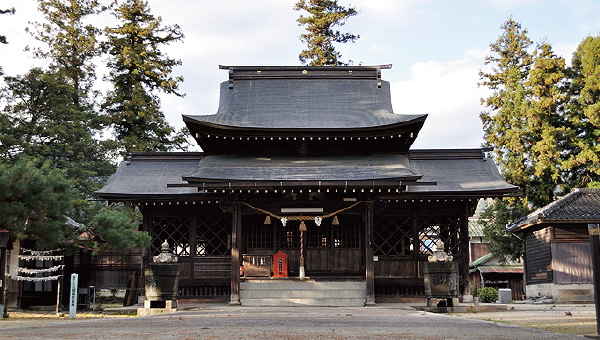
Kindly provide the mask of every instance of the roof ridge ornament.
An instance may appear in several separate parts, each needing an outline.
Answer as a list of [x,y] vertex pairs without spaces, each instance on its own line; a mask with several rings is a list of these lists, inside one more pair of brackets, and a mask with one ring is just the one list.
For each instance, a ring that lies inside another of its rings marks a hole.
[[229,80],[228,87],[229,89],[233,89],[234,74],[234,70],[235,69],[231,68],[229,70]]

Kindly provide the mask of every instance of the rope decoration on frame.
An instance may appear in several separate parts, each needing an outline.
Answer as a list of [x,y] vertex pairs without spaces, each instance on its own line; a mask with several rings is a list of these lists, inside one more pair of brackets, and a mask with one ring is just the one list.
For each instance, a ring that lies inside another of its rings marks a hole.
[[271,217],[281,220],[284,226],[286,225],[287,221],[305,221],[314,220],[319,226],[323,219],[332,217],[342,212],[353,208],[359,204],[364,202],[363,201],[359,201],[349,206],[330,213],[324,215],[310,216],[283,216],[277,215],[269,211],[259,208],[253,206],[245,202],[240,202],[243,204],[252,209],[256,210],[265,214]]

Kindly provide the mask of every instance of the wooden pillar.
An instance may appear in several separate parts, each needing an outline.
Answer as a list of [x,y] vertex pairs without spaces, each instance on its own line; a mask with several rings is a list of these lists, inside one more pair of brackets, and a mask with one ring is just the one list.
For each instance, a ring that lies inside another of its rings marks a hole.
[[6,257],[7,253],[6,248],[0,248],[0,282],[2,283],[0,286],[0,305],[3,307],[2,310],[3,315],[0,315],[0,318],[4,318],[8,317],[6,302],[5,292],[7,287],[6,276],[5,271],[6,273]]
[[231,292],[229,305],[240,305],[240,297],[239,293],[240,289],[240,261],[241,227],[241,206],[240,202],[234,202],[234,206],[232,226],[231,245]]
[[590,235],[590,244],[592,261],[593,275],[593,282],[595,307],[596,317],[596,335],[600,337],[600,244],[599,235]]
[[365,222],[365,248],[366,270],[366,306],[375,305],[374,276],[374,258],[373,260],[374,252],[373,248],[374,230],[373,201],[366,201]]
[[469,280],[470,276],[469,267],[469,247],[470,243],[469,240],[468,223],[469,211],[470,213],[469,201],[465,201],[465,207],[464,214],[461,219],[460,230],[460,236],[459,240],[460,244],[461,262],[459,266],[460,274],[462,278],[463,288],[462,295],[470,295]]

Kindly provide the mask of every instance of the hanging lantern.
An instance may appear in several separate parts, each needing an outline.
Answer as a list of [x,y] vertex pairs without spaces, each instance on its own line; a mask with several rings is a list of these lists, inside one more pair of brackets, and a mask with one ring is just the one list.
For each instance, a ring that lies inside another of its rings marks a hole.
[[322,222],[322,218],[320,216],[316,216],[314,220],[316,225],[319,226],[320,226]]
[[287,223],[287,219],[286,217],[282,217],[281,220],[283,226],[285,227]]
[[337,216],[338,215],[334,216],[331,224],[333,225],[337,225],[335,226],[339,225],[339,222]]
[[300,225],[299,230],[303,232],[307,230],[306,226],[303,220],[302,220]]
[[271,220],[269,215],[267,215],[265,219],[264,224],[271,224]]

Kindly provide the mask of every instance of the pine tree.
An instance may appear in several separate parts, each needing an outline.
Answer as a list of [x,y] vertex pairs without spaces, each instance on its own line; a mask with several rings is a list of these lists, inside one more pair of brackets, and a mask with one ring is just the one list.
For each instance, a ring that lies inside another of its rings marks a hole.
[[360,36],[348,33],[342,33],[339,31],[334,31],[333,27],[338,26],[342,26],[346,23],[347,19],[358,14],[355,8],[352,7],[346,8],[337,4],[337,0],[299,0],[295,5],[294,10],[298,11],[303,10],[308,12],[308,16],[300,15],[297,21],[299,26],[306,26],[307,33],[301,34],[300,39],[302,42],[307,44],[307,48],[300,53],[299,59],[304,65],[308,62],[311,66],[334,65],[344,65],[341,59],[341,53],[335,50],[333,43],[340,43],[355,42]]
[[168,57],[160,50],[162,46],[181,41],[184,37],[178,25],[163,26],[160,17],[156,17],[151,14],[147,2],[140,0],[126,0],[115,9],[113,15],[121,21],[121,26],[105,29],[108,40],[103,47],[110,56],[108,63],[110,70],[109,80],[113,85],[113,90],[108,93],[104,106],[110,116],[115,136],[122,143],[122,147],[127,151],[166,151],[183,145],[186,141],[183,133],[176,134],[174,129],[166,120],[160,108],[160,101],[156,93],[157,91],[182,96],[178,89],[183,77],[171,75],[175,66],[181,65],[181,61]]
[[0,162],[0,227],[9,230],[12,234],[21,239],[27,238],[35,241],[39,248],[52,248],[60,244],[64,245],[64,240],[76,240],[76,231],[73,226],[66,223],[65,215],[71,207],[71,203],[75,196],[71,186],[64,173],[55,169],[47,161],[40,166],[21,157],[13,166],[6,162]]
[[100,185],[99,181],[102,176],[109,176],[115,169],[106,159],[106,155],[110,154],[92,135],[86,121],[82,121],[81,112],[71,98],[76,90],[63,74],[35,68],[23,76],[5,77],[6,87],[2,90],[0,97],[7,103],[0,114],[3,132],[0,136],[0,158],[13,162],[23,155],[37,159],[39,165],[49,160],[54,167],[65,170],[68,177],[78,191],[82,194],[80,203],[75,206],[85,205],[85,201]]

